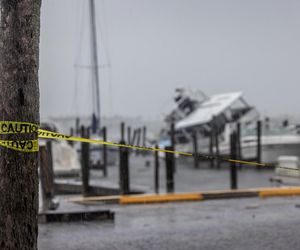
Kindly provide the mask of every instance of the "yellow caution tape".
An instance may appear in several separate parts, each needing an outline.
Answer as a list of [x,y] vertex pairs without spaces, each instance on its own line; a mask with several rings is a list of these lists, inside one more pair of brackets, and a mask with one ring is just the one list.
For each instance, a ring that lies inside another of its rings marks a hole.
[[126,148],[142,150],[149,151],[157,151],[161,152],[177,154],[187,156],[194,156],[192,155],[194,154],[177,151],[168,150],[157,148],[139,146],[124,144],[99,140],[90,139],[78,137],[64,135],[64,134],[52,132],[50,131],[39,129],[39,130],[38,134],[39,138],[52,139],[59,139],[71,141],[83,142],[96,144],[113,146],[118,147],[122,147]]
[[26,133],[33,133],[38,131],[38,125],[36,124],[25,122],[20,122],[4,121],[0,121],[0,134],[7,134]]
[[[38,132],[39,126],[36,124],[31,123],[27,122],[4,121],[3,121],[0,121],[0,134],[19,134],[24,133],[29,134]],[[38,140],[37,139],[35,140],[0,140],[0,146],[14,150],[22,152],[38,152],[39,148],[38,144]]]
[[38,140],[0,140],[0,145],[7,148],[23,152],[38,152],[39,148],[38,144]]
[[[112,142],[100,140],[96,140],[78,137],[64,135],[64,134],[52,132],[50,131],[39,129],[39,130],[38,134],[39,138],[52,139],[58,139],[72,141],[91,143],[96,144],[113,146],[118,147],[122,147],[126,148],[133,149],[148,151],[156,151],[166,153],[170,153],[185,156],[191,156],[195,157],[195,155],[192,153],[162,149],[161,148],[149,147],[131,145]],[[238,160],[227,158],[216,156],[207,155],[201,154],[197,154],[196,153],[196,157],[201,158],[212,159],[216,159],[229,162],[234,162],[234,163],[266,167],[274,167],[274,165],[256,162]]]
[[[49,131],[41,129],[38,129],[38,125],[32,123],[24,122],[20,122],[2,121],[0,124],[0,134],[23,133],[31,133],[38,132],[38,137],[46,139],[56,139],[72,141],[83,142],[104,145],[134,149],[148,151],[154,151],[166,153],[170,153],[185,156],[189,156],[201,158],[205,158],[210,160],[214,159],[223,161],[249,165],[256,166],[269,167],[273,167],[275,165],[256,162],[240,160],[226,158],[219,156],[200,154],[196,154],[185,152],[169,150],[159,148],[131,145],[112,142],[100,140],[96,140],[78,137],[70,136],[63,134]],[[0,145],[8,148],[20,151],[27,152],[34,152],[38,151],[38,144],[37,140],[15,141],[9,141],[1,140]]]

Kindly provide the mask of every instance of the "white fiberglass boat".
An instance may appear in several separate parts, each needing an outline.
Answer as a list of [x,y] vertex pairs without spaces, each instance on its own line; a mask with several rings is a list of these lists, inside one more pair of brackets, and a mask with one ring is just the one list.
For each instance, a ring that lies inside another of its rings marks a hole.
[[[78,176],[81,172],[81,167],[78,154],[76,150],[66,141],[62,140],[50,140],[52,141],[51,145],[52,153],[53,169],[55,177],[56,176]],[[56,125],[52,122],[43,122],[41,125],[42,128],[50,131],[57,132],[58,132],[57,125]],[[41,145],[46,144],[46,140],[42,139],[41,138],[39,144]]]
[[[193,148],[192,137],[194,133],[197,133],[199,151],[203,153],[209,153],[211,148],[215,152],[216,148],[214,145],[210,146],[211,133],[215,133],[219,143],[219,153],[228,155],[230,151],[230,133],[235,130],[238,122],[241,124],[241,157],[245,159],[255,158],[257,154],[257,137],[256,124],[259,118],[258,112],[245,101],[241,92],[237,92],[220,94],[209,97],[205,96],[197,99],[187,91],[183,89],[178,89],[178,95],[175,99],[177,106],[165,119],[169,126],[171,122],[175,122],[176,136],[176,151],[193,152]],[[261,142],[261,161],[267,163],[275,163],[280,155],[289,155],[300,156],[300,131],[298,126],[289,126],[287,123],[278,125],[272,124],[268,121],[262,123]],[[161,145],[167,145],[167,139],[161,141]]]
[[[263,125],[261,140],[261,161],[268,163],[275,163],[280,156],[296,156],[300,157],[300,135],[297,130],[293,128],[278,126],[271,128],[265,128]],[[253,134],[257,131],[253,131],[252,134],[253,135],[245,133],[241,138],[241,144],[242,156],[245,158],[252,158],[256,155],[257,145],[257,136]]]

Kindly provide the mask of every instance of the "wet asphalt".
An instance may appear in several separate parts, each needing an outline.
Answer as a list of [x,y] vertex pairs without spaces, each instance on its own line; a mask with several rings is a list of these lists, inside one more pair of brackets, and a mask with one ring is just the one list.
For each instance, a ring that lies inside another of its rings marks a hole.
[[[227,163],[223,163],[220,169],[216,168],[210,168],[208,162],[201,162],[198,169],[194,168],[192,159],[183,161],[177,158],[176,165],[176,172],[174,176],[174,180],[175,192],[194,192],[212,190],[221,190],[230,188],[230,171]],[[139,190],[150,193],[154,191],[154,158],[152,155],[135,157],[133,153],[130,158],[130,165],[129,169],[130,175],[130,185],[132,189]],[[245,188],[268,187],[272,186],[269,179],[275,176],[275,169],[265,168],[258,169],[254,166],[249,166],[243,165],[238,171],[238,188]],[[93,170],[90,172],[92,185],[97,185],[118,188],[119,176],[119,166],[110,166],[108,169],[108,177],[103,177],[102,171],[97,170]],[[165,163],[163,159],[160,159],[159,176],[160,192],[162,193],[166,192]]]
[[70,249],[74,250],[127,249],[168,249],[172,250],[191,249],[218,249],[222,250],[239,249],[253,250],[258,249],[266,250],[283,249],[300,249],[300,197],[288,197],[284,198],[271,198],[267,199],[251,198],[214,200],[194,202],[120,206],[116,205],[100,205],[96,207],[115,211],[115,220],[111,222],[95,221],[89,222],[39,224],[39,239],[38,244],[40,250],[55,250]]

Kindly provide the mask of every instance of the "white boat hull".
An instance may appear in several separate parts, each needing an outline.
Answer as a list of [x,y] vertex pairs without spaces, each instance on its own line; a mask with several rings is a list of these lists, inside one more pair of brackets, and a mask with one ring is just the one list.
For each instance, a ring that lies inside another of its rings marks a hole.
[[[266,163],[276,163],[279,156],[296,156],[300,157],[300,135],[285,135],[283,136],[261,136],[261,162]],[[257,154],[257,146],[256,137],[253,136],[249,137],[242,138],[241,149],[241,154],[243,159],[252,159],[256,158]],[[193,152],[192,142],[187,144],[183,144],[176,146],[176,150],[186,152]],[[219,151],[221,155],[230,155],[230,148],[228,143],[220,143]],[[199,152],[206,154],[209,152],[208,145],[204,145],[202,140],[202,147],[199,147]]]
[[[279,156],[296,156],[300,157],[300,144],[268,144],[266,145],[262,145],[261,148],[262,148],[261,153],[261,161],[267,163],[275,163],[277,160]],[[242,157],[246,159],[249,158],[255,158],[257,153],[257,147],[255,146],[247,146],[242,148]]]
[[[267,163],[273,163],[277,162],[279,156],[296,156],[300,157],[300,135],[277,135],[271,136],[261,136],[261,161]],[[255,158],[257,155],[257,146],[256,137],[248,137],[242,138],[242,157],[246,159],[249,158]]]

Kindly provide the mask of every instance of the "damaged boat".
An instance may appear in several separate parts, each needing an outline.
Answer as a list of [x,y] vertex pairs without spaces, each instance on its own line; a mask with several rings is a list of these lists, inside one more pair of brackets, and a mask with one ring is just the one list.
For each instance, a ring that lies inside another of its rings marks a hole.
[[[175,123],[176,151],[193,152],[193,137],[196,132],[198,148],[200,152],[206,154],[217,152],[221,155],[229,155],[230,149],[230,134],[237,129],[238,122],[241,128],[240,139],[240,159],[254,159],[257,155],[257,121],[261,120],[258,111],[245,100],[242,92],[235,92],[218,94],[209,97],[201,92],[194,92],[183,89],[177,89],[175,99],[175,108],[164,118],[169,128],[171,123]],[[287,120],[280,124],[272,123],[267,117],[261,124],[261,134],[260,138],[261,148],[261,161],[267,163],[275,163],[278,157],[284,155],[289,155],[300,156],[300,125],[289,125]],[[160,146],[166,146],[170,142],[165,132],[160,141]]]

